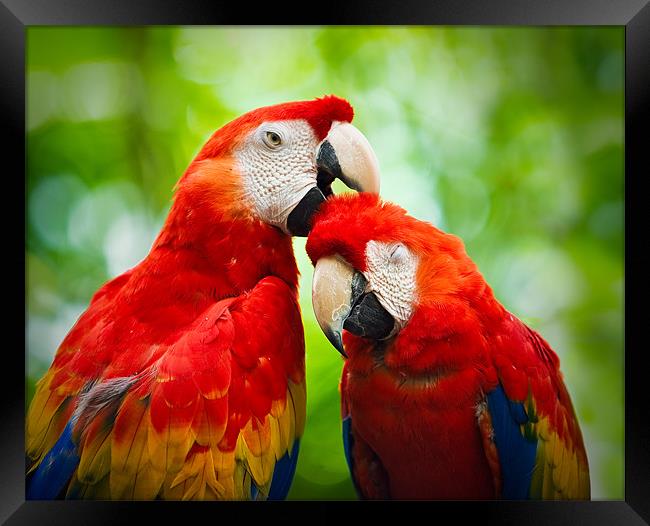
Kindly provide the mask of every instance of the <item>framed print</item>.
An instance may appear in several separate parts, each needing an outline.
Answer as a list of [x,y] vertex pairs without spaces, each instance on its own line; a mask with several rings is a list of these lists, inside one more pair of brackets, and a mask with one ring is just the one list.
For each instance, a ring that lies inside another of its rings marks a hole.
[[[647,405],[641,337],[643,245],[634,238],[643,227],[644,126],[647,116],[649,8],[644,1],[555,3],[492,2],[490,8],[454,3],[356,6],[322,14],[322,19],[284,20],[201,3],[97,3],[2,0],[2,108],[9,131],[5,158],[16,165],[6,172],[6,278],[25,301],[25,310],[7,309],[11,347],[4,398],[2,517],[8,524],[113,522],[126,516],[206,513],[204,500],[286,500],[283,505],[231,502],[209,510],[235,517],[267,513],[334,516],[377,509],[382,513],[421,513],[508,523],[644,524],[650,519]],[[13,226],[22,208],[9,206],[22,194],[24,231]]]

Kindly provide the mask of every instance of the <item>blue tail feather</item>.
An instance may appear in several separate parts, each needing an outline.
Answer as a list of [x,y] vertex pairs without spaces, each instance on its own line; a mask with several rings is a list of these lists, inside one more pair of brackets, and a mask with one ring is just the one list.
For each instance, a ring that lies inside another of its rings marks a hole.
[[79,457],[76,445],[72,442],[72,423],[68,423],[59,439],[52,448],[45,456],[29,481],[26,497],[29,500],[49,500],[56,499],[68,483],[79,462]]

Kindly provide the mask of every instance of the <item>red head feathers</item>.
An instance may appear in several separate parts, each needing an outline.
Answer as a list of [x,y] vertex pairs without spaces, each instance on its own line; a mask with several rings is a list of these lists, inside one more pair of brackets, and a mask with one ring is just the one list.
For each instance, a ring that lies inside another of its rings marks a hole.
[[439,298],[441,294],[461,292],[459,286],[463,287],[463,293],[473,294],[486,286],[475,265],[466,253],[462,239],[444,232],[427,222],[419,220],[407,214],[406,210],[393,203],[384,201],[376,194],[360,193],[339,195],[327,200],[314,218],[313,227],[306,245],[307,252],[314,266],[320,258],[337,254],[341,256],[357,270],[365,273],[367,265],[366,251],[369,241],[383,243],[403,243],[418,259],[417,272],[418,294],[420,304],[429,299]]
[[266,121],[296,120],[301,119],[307,121],[313,129],[319,141],[325,138],[334,121],[351,122],[354,115],[353,108],[347,100],[331,95],[312,100],[291,102],[258,108],[247,113],[226,124],[215,133],[204,146],[196,159],[197,161],[208,158],[213,158],[230,151],[237,143],[239,138],[255,127]]

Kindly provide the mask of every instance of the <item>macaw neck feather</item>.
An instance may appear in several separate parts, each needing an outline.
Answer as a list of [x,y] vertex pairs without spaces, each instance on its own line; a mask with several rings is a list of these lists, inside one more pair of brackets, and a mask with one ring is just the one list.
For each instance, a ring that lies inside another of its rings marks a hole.
[[138,290],[147,290],[146,298],[156,297],[159,302],[180,301],[195,304],[202,299],[217,301],[223,298],[237,296],[250,290],[265,276],[275,276],[286,282],[293,290],[297,290],[298,273],[291,242],[291,238],[276,228],[250,217],[234,215],[227,210],[221,211],[218,204],[195,198],[192,193],[180,190],[177,194],[167,219],[148,256],[132,272],[127,290],[134,301],[139,295]]

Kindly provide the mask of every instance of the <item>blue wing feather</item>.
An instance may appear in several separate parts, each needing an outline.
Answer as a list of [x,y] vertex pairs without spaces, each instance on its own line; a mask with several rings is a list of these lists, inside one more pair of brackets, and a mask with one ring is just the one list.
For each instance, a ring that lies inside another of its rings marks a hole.
[[345,457],[351,474],[353,471],[353,461],[351,455],[351,445],[353,439],[351,435],[351,417],[349,416],[342,420],[342,430],[344,451]]
[[269,493],[268,500],[282,500],[286,499],[288,493],[295,474],[299,449],[299,439],[296,439],[290,453],[288,452],[276,463]]
[[72,423],[69,422],[58,440],[52,448],[45,456],[29,481],[26,498],[30,500],[53,500],[62,492],[72,476],[80,460],[77,448],[72,439]]
[[347,416],[342,421],[342,431],[344,451],[345,456],[353,484],[356,492],[359,498],[363,498],[363,495],[359,487],[354,474],[354,460],[352,454],[352,448],[354,441],[354,437],[352,433],[352,421],[351,416]]
[[[45,456],[29,481],[26,498],[30,500],[49,500],[56,499],[70,480],[80,460],[77,448],[72,439],[72,422],[68,423],[61,436],[52,448]],[[276,464],[270,488],[268,500],[284,500],[288,494],[295,472],[299,450],[299,440],[295,439],[291,453],[287,452]],[[256,500],[259,491],[256,485],[251,483],[251,499]]]
[[530,440],[523,435],[520,425],[527,422],[528,418],[522,403],[509,401],[503,389],[501,384],[487,395],[488,406],[494,431],[494,438],[500,462],[502,482],[502,499],[528,500],[532,474],[535,464],[537,445],[537,441]]

